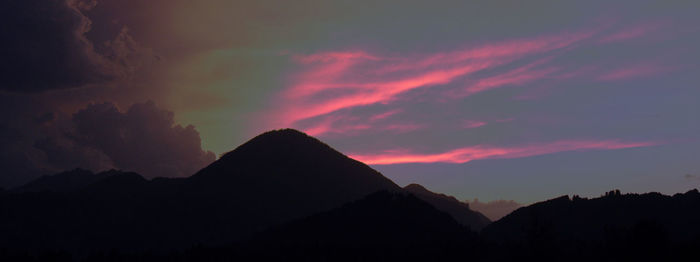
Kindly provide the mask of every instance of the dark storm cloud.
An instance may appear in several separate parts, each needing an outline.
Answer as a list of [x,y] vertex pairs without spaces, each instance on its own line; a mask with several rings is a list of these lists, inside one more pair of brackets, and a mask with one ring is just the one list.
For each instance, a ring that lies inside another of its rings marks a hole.
[[125,28],[112,40],[101,43],[98,49],[85,35],[91,28],[92,21],[82,13],[96,5],[97,1],[73,0],[24,0],[22,1],[7,1],[0,10],[1,23],[0,30],[3,39],[0,43],[0,52],[3,58],[0,62],[0,90],[26,93],[77,87],[104,82],[125,77],[130,74],[137,63],[134,57],[144,49],[137,46]]
[[172,112],[159,109],[154,103],[150,102],[133,104],[126,112],[122,112],[112,103],[92,104],[74,114],[73,119],[76,128],[73,139],[82,145],[99,150],[107,155],[118,168],[135,171],[149,177],[164,176],[188,176],[215,160],[214,153],[202,150],[200,137],[194,126],[190,125],[183,127],[174,123]]
[[184,127],[174,123],[172,112],[158,108],[153,102],[133,104],[125,113],[112,103],[91,104],[72,115],[55,112],[51,113],[34,113],[34,117],[5,118],[0,121],[0,187],[8,188],[22,184],[41,175],[77,168],[99,171],[113,168],[137,172],[148,177],[166,176],[170,177],[191,175],[216,159],[214,153],[201,149],[199,132],[191,125]]
[[44,159],[47,165],[52,167],[57,170],[65,170],[78,167],[91,170],[105,170],[113,167],[110,159],[102,152],[93,148],[88,147],[84,147],[67,138],[59,136],[50,136],[38,140],[34,143],[34,147],[45,155]]

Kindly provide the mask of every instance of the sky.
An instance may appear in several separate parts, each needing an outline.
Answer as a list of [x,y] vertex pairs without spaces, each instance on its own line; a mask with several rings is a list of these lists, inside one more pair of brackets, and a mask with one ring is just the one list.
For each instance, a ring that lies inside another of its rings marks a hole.
[[511,200],[528,203],[564,195],[598,196],[608,191],[677,193],[700,187],[700,38],[700,4],[695,1],[505,1],[352,1],[96,0],[31,0],[9,2],[0,12],[3,21],[0,70],[0,168],[0,187],[16,186],[38,176],[78,167],[97,171],[112,168],[137,171],[148,177],[189,175],[258,134],[276,128],[296,128],[318,138],[342,152],[368,164],[401,185],[413,183],[466,200]]

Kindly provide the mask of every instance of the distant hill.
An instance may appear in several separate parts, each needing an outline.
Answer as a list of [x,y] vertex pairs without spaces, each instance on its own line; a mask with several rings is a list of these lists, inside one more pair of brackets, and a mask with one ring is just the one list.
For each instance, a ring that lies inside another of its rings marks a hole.
[[[668,196],[657,193],[635,194],[622,194],[618,191],[612,191],[601,197],[590,199],[564,196],[521,208],[484,228],[481,234],[487,239],[504,245],[517,246],[524,256],[540,257],[544,254],[555,256],[579,252],[583,255],[602,255],[619,260],[644,260],[654,258],[664,260],[674,257],[678,258],[684,252],[700,249],[700,194],[696,189],[686,193]],[[694,258],[700,258],[696,253]]]
[[246,252],[251,257],[273,260],[375,261],[380,260],[437,261],[472,253],[479,245],[477,234],[458,223],[447,214],[442,212],[411,194],[383,192],[372,194],[360,200],[352,202],[335,209],[275,227],[257,236],[246,244]]
[[413,194],[420,199],[432,205],[436,208],[451,215],[456,221],[465,226],[467,226],[474,230],[480,230],[491,222],[487,217],[476,211],[471,210],[468,204],[461,202],[454,197],[432,192],[420,185],[416,184],[410,184],[404,187],[404,190]]
[[72,191],[87,187],[89,185],[106,177],[109,174],[105,172],[104,173],[96,174],[90,171],[81,169],[76,169],[52,175],[43,176],[22,186],[10,190],[17,193],[22,192],[39,192],[43,191],[60,192],[65,192]]

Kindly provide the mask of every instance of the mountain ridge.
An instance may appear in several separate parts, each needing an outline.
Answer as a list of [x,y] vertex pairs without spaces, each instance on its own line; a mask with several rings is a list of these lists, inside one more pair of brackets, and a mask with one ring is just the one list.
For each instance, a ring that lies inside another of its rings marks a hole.
[[439,210],[440,210],[449,214],[458,222],[463,225],[471,228],[477,232],[492,222],[480,212],[470,209],[468,204],[460,201],[454,197],[439,193],[432,192],[423,186],[418,184],[410,184],[404,187],[404,190],[429,203]]
[[[243,239],[270,226],[335,208],[378,191],[398,192],[402,189],[390,180],[368,166],[346,156],[320,141],[296,130],[284,129],[264,133],[248,141],[190,177],[184,178],[157,178],[149,180],[135,173],[115,170],[95,174],[84,170],[76,171],[80,181],[67,187],[55,182],[53,190],[48,183],[34,191],[3,192],[0,199],[6,212],[0,215],[0,231],[8,233],[0,237],[0,243],[8,247],[63,248],[80,252],[93,249],[116,248],[127,250],[151,249],[160,250],[197,244],[220,245]],[[68,175],[47,176],[44,180],[60,180]],[[60,241],[60,235],[73,235],[72,241]],[[28,219],[24,216],[40,217],[40,220]]]

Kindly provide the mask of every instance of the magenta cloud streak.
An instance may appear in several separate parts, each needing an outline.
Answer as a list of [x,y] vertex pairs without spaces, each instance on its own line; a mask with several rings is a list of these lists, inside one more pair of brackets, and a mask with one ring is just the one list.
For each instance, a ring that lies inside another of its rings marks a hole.
[[[298,67],[287,79],[287,88],[278,96],[279,106],[270,120],[277,126],[298,128],[313,136],[337,135],[350,136],[380,132],[397,134],[435,128],[428,124],[415,121],[408,113],[405,106],[417,101],[442,105],[463,101],[467,97],[499,88],[532,85],[544,80],[562,81],[577,77],[595,81],[607,81],[622,80],[662,72],[663,68],[650,64],[623,66],[616,69],[604,71],[605,66],[591,64],[574,67],[556,63],[558,57],[582,46],[611,44],[638,38],[658,29],[659,25],[650,24],[624,28],[613,32],[603,30],[583,30],[550,35],[484,43],[454,51],[407,55],[397,54],[376,54],[361,50],[337,51],[292,55],[292,62]],[[465,163],[477,159],[515,158],[569,151],[604,150],[650,146],[656,144],[648,142],[621,142],[617,140],[583,140],[571,139],[524,146],[495,146],[485,145],[467,146],[439,153],[419,153],[406,149],[385,151],[380,154],[355,154],[351,156],[368,164],[429,163],[439,162],[450,163]],[[490,119],[485,120],[473,119],[458,120],[451,128],[462,130],[471,130],[513,120],[507,117],[501,120]],[[528,90],[519,96],[510,99],[537,99],[538,90]],[[405,94],[420,89],[419,93]]]
[[[450,91],[455,98],[466,96],[507,85],[516,85],[534,81],[546,77],[558,69],[552,67],[538,68],[548,61],[547,59],[534,62],[505,73],[480,79],[464,79],[474,73],[508,64],[531,55],[544,53],[569,47],[592,36],[591,31],[550,36],[491,43],[452,52],[446,52],[417,56],[385,56],[373,55],[363,51],[339,52],[323,52],[314,54],[293,56],[293,60],[305,69],[290,78],[290,88],[286,90],[282,96],[284,109],[279,122],[286,126],[295,126],[300,121],[324,116],[343,109],[378,104],[389,104],[399,95],[415,89],[442,86],[460,81],[466,83],[463,87]],[[318,135],[322,131],[331,129],[319,127],[317,123],[309,129]]]
[[362,162],[369,164],[380,165],[410,163],[466,163],[474,160],[487,159],[500,159],[517,158],[540,155],[569,151],[606,150],[640,147],[651,146],[656,144],[649,142],[621,142],[612,140],[594,141],[573,141],[560,141],[542,144],[512,147],[471,146],[456,149],[445,152],[424,154],[407,152],[407,150],[390,150],[380,154],[372,154],[368,155],[358,154],[352,154],[351,157]]

